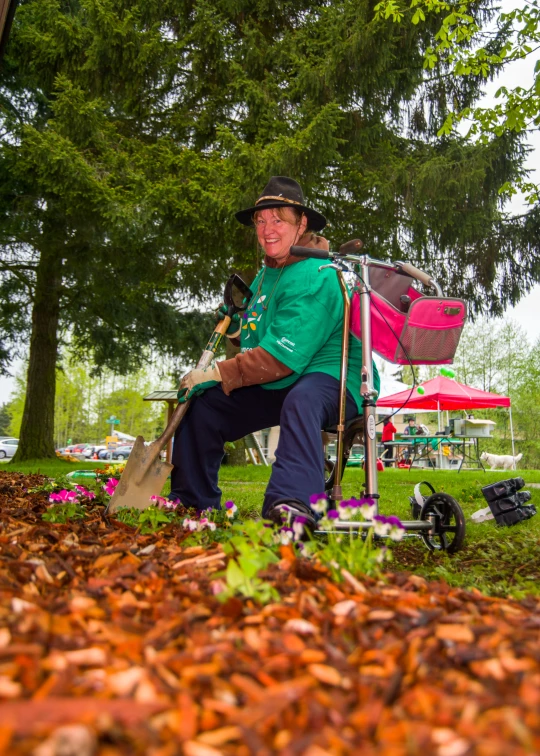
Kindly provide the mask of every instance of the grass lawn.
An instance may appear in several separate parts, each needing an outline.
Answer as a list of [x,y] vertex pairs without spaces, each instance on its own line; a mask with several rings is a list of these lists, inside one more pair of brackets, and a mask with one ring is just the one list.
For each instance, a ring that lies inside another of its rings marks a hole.
[[[442,490],[454,496],[462,506],[467,520],[467,534],[464,548],[458,554],[451,556],[439,553],[431,554],[420,538],[408,538],[394,547],[393,570],[410,570],[431,579],[442,578],[454,585],[477,588],[486,593],[521,598],[529,594],[540,594],[540,515],[514,527],[497,527],[492,520],[477,525],[470,522],[470,515],[476,510],[487,506],[481,492],[483,486],[518,474],[526,480],[525,490],[531,484],[538,484],[538,488],[530,487],[532,504],[540,504],[540,471],[521,470],[516,473],[472,471],[444,471],[387,469],[379,475],[381,514],[395,514],[404,520],[411,519],[408,497],[413,494],[414,484],[427,479],[436,490]],[[244,467],[223,467],[219,475],[224,500],[233,499],[244,517],[259,516],[265,488],[272,468],[250,466]],[[91,469],[105,465],[103,461],[70,463],[60,460],[40,460],[22,464],[4,463],[0,465],[0,470],[14,470],[25,473],[38,472],[51,477],[57,477],[75,469]],[[363,470],[348,467],[344,476],[343,485],[345,497],[358,496],[363,478]]]
[[107,463],[103,460],[99,460],[80,462],[74,463],[59,459],[43,459],[39,460],[31,461],[15,464],[8,460],[0,460],[0,470],[8,471],[12,470],[26,474],[35,473],[39,473],[51,477],[58,477],[66,474],[74,470],[92,470],[98,468],[103,468]]
[[[380,501],[380,512],[387,515],[394,514],[404,520],[411,519],[409,499],[417,482],[428,480],[436,490],[442,490],[454,496],[463,508],[467,522],[467,533],[464,549],[452,556],[430,552],[420,538],[410,537],[394,547],[393,570],[410,570],[429,579],[441,578],[453,585],[476,588],[488,594],[521,598],[529,594],[540,594],[540,514],[514,527],[499,527],[492,521],[476,524],[470,521],[471,513],[488,505],[481,492],[481,487],[497,481],[518,475],[524,478],[526,490],[531,483],[540,486],[540,471],[519,471],[515,473],[471,471],[443,471],[387,469],[379,475]],[[270,468],[250,466],[246,468],[222,467],[219,481],[225,498],[234,500],[244,514],[255,514],[259,512]],[[343,479],[344,497],[359,496],[364,475],[361,469],[348,468]],[[540,489],[530,486],[531,502],[540,509]]]

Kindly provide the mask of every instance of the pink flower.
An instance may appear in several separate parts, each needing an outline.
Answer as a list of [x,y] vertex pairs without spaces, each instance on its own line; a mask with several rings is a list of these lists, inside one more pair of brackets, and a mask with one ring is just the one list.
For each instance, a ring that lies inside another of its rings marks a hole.
[[197,519],[185,518],[182,523],[183,528],[189,530],[193,532],[195,531],[199,532],[208,529],[212,531],[216,530],[216,524],[206,518]]
[[119,480],[114,478],[109,478],[107,482],[103,487],[103,490],[111,497],[114,493],[115,489],[119,482]]
[[79,485],[75,485],[75,487],[81,496],[82,496],[91,500],[95,498],[96,496],[95,492],[90,491],[83,486]]
[[175,509],[177,505],[177,502],[171,502],[164,497],[156,495],[150,496],[150,501],[159,508],[162,509],[167,508],[171,508]]
[[63,488],[58,494],[52,493],[49,498],[49,502],[55,503],[56,502],[62,503],[78,501],[79,493],[75,491],[69,491]]

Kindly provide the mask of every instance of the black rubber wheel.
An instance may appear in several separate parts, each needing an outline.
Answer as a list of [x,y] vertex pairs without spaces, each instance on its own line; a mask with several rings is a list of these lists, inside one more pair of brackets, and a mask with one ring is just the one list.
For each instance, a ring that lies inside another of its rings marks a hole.
[[2,450],[0,452],[0,459],[4,459],[6,456],[6,452]]
[[457,552],[462,547],[465,536],[465,518],[461,507],[453,497],[445,493],[437,492],[427,498],[421,510],[419,519],[424,521],[429,520],[433,523],[433,531],[420,534],[430,551],[445,551],[450,554]]
[[335,463],[329,459],[326,459],[324,467],[325,467],[324,473],[325,479],[325,492],[330,492],[332,488],[334,483],[335,471]]
[[123,454],[118,454],[116,458],[118,460],[123,461],[125,458]]

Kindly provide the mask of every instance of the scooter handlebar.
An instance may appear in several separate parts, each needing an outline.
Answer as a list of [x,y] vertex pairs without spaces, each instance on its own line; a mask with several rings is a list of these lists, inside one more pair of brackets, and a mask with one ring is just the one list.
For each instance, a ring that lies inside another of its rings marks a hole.
[[297,246],[291,246],[290,250],[290,254],[298,257],[319,259],[326,260],[333,259],[333,255],[329,251],[315,248],[309,248]]

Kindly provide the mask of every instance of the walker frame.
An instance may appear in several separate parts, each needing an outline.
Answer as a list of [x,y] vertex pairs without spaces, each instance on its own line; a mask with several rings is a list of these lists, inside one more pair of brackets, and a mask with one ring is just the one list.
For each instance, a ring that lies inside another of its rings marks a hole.
[[[360,299],[360,321],[362,341],[362,380],[361,387],[365,457],[364,461],[365,477],[361,496],[373,500],[377,514],[380,496],[378,482],[376,438],[376,393],[373,382],[373,353],[372,340],[370,266],[398,271],[435,290],[437,297],[442,297],[442,292],[438,284],[426,273],[407,263],[385,263],[360,252],[363,245],[360,240],[353,240],[343,245],[338,252],[291,246],[291,254],[299,257],[319,259],[329,261],[319,269],[330,267],[336,270],[344,305],[344,316],[342,334],[339,408],[338,423],[336,427],[337,447],[330,498],[335,507],[343,498],[341,482],[345,464],[345,449],[347,426],[345,419],[347,369],[350,335],[351,302],[343,272],[353,273],[359,282],[356,288]],[[435,492],[424,500],[417,519],[402,522],[408,536],[421,537],[430,550],[441,550],[452,554],[461,548],[465,535],[465,520],[461,507],[453,497],[441,492]],[[316,530],[315,535],[323,535],[329,532],[356,532],[359,536],[373,526],[372,521],[337,521],[332,527],[332,531]],[[349,450],[352,445],[352,439],[348,439]]]

